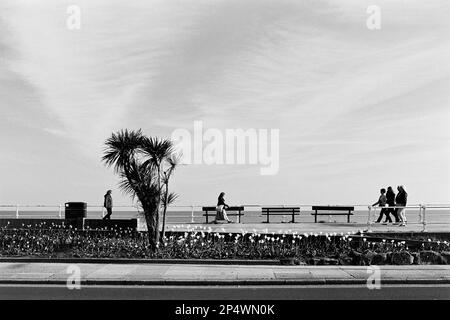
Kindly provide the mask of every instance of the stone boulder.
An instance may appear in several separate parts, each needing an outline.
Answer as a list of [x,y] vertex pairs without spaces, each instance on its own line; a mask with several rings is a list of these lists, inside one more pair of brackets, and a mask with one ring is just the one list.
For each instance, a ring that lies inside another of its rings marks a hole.
[[423,264],[447,264],[447,262],[445,258],[440,254],[437,252],[430,250],[420,251],[420,263]]
[[383,265],[387,263],[387,254],[385,253],[378,253],[380,254],[376,254],[372,257],[371,262],[372,265]]
[[324,265],[337,265],[339,264],[339,260],[338,259],[330,258],[321,258],[319,264]]
[[352,265],[353,263],[353,258],[348,255],[344,253],[345,254],[340,254],[338,258],[339,264],[340,265]]
[[450,252],[448,251],[445,251],[441,252],[442,257],[445,259],[447,264],[450,264]]
[[405,251],[400,251],[398,252],[393,252],[391,258],[391,263],[395,265],[409,265],[413,264],[414,260],[414,258],[409,252]]
[[302,259],[296,259],[295,261],[295,265],[307,265],[307,263]]
[[352,264],[355,265],[366,265],[366,262],[364,254],[354,250],[352,250],[349,255],[352,259]]
[[299,263],[295,263],[299,260],[295,258],[290,258],[290,257],[288,258],[281,258],[280,261],[281,265],[295,265]]
[[413,264],[415,265],[419,265],[421,264],[420,255],[419,253],[412,253],[413,257],[414,257]]
[[319,258],[310,258],[307,260],[307,264],[310,265],[320,265],[321,261],[321,259]]

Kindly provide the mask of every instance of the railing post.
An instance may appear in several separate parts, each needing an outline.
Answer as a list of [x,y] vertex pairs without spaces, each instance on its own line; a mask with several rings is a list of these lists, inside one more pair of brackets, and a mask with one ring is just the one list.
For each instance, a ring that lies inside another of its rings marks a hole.
[[194,207],[195,206],[191,205],[191,223],[194,223]]
[[424,204],[422,207],[423,212],[422,221],[423,227],[422,232],[426,232],[426,207]]
[[19,206],[20,205],[16,204],[16,217],[18,220],[19,216]]
[[423,223],[422,210],[422,204],[419,204],[419,219],[418,223],[421,224],[419,223]]
[[368,206],[368,214],[367,227],[367,231],[370,232],[371,232],[371,218],[372,206]]

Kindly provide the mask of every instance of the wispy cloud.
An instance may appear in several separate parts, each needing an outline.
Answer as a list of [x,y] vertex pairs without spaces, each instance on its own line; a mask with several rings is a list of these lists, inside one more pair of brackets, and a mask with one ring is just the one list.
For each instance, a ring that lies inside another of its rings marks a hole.
[[[399,172],[396,179],[406,179],[403,162],[414,156],[416,167],[427,166],[428,157],[417,155],[417,149],[427,143],[426,152],[440,158],[444,157],[449,146],[450,133],[446,124],[450,118],[449,94],[450,76],[449,4],[445,0],[423,1],[377,1],[382,10],[382,30],[372,31],[366,29],[367,7],[372,1],[273,1],[269,0],[227,1],[216,0],[186,1],[174,0],[162,1],[77,0],[82,12],[82,30],[69,31],[66,27],[67,3],[55,0],[35,1],[5,0],[0,5],[0,87],[2,120],[33,128],[52,135],[68,148],[80,151],[79,162],[87,157],[92,168],[97,168],[103,140],[113,131],[124,127],[143,128],[148,134],[168,136],[175,127],[192,128],[193,120],[203,120],[207,127],[226,128],[280,128],[280,175],[269,178],[256,176],[258,170],[250,167],[182,167],[177,174],[177,186],[186,201],[206,197],[200,190],[215,190],[213,175],[220,176],[221,184],[254,201],[260,199],[248,189],[265,178],[267,191],[299,188],[291,177],[308,177],[311,191],[303,190],[312,200],[321,186],[310,177],[328,175],[336,186],[340,180],[333,173],[347,177],[346,183],[354,183],[354,179],[370,180],[385,173],[362,169],[370,164],[389,167],[389,175]],[[429,172],[430,180],[450,172],[448,165]],[[442,198],[450,189],[449,179],[441,178]],[[354,168],[360,168],[362,176],[348,178]],[[296,191],[289,191],[287,196],[294,200]],[[330,194],[330,199],[341,199],[341,195]],[[389,151],[393,157],[377,155]],[[192,181],[200,182],[192,189]]]

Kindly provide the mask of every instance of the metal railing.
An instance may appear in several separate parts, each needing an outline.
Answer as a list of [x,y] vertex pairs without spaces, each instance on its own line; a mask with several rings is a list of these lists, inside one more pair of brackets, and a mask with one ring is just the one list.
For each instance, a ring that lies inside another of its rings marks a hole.
[[[50,216],[62,219],[64,206],[63,204],[51,205],[40,205],[15,204],[13,205],[0,205],[0,211],[6,209],[15,213],[15,218],[27,217],[26,212],[32,209],[50,209],[55,211],[55,215]],[[450,209],[450,204],[415,204],[402,207],[398,206],[392,207],[391,208],[395,208],[418,209],[418,222],[416,223],[422,224],[422,231],[426,232],[427,224],[427,213],[429,210]],[[190,218],[190,223],[195,223],[196,213],[202,211],[202,205],[194,205],[173,205],[169,206],[169,211],[172,218],[177,217]],[[365,204],[351,204],[346,206],[351,206],[356,208],[366,208],[362,210],[354,210],[357,211],[361,211],[368,210],[367,221],[367,228],[370,233],[373,222],[373,213],[384,208],[388,208],[390,207],[377,207]],[[258,204],[243,204],[244,208],[260,208],[266,206],[288,207],[295,206],[307,211],[311,209],[312,204],[270,204],[266,205]],[[138,217],[140,213],[138,205],[118,205],[113,207],[120,213],[122,209],[131,209],[128,211],[135,211]],[[101,205],[88,205],[87,208],[96,209],[100,209],[102,218],[105,214],[105,208]],[[176,215],[178,209],[186,209],[178,215]],[[186,215],[186,211],[190,213],[190,217]],[[35,216],[38,211],[34,211],[33,217]]]

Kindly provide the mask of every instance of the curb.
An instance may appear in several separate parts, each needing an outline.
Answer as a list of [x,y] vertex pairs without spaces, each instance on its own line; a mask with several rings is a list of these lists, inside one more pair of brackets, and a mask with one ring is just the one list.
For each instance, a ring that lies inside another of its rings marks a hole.
[[[79,285],[88,285],[135,286],[269,286],[302,285],[367,285],[367,279],[291,279],[281,280],[277,279],[273,280],[264,279],[258,280],[172,280],[97,280],[82,280]],[[440,279],[392,279],[381,281],[381,285],[426,285],[450,284],[450,279],[438,278]],[[30,285],[66,285],[67,281],[63,280],[35,280],[1,279],[0,285],[11,285],[15,284]]]
[[0,263],[68,263],[75,264],[82,263],[90,264],[88,263],[103,264],[197,264],[220,265],[275,265],[280,266],[281,264],[279,260],[240,260],[222,259],[224,260],[216,259],[122,259],[82,258],[0,258]]

